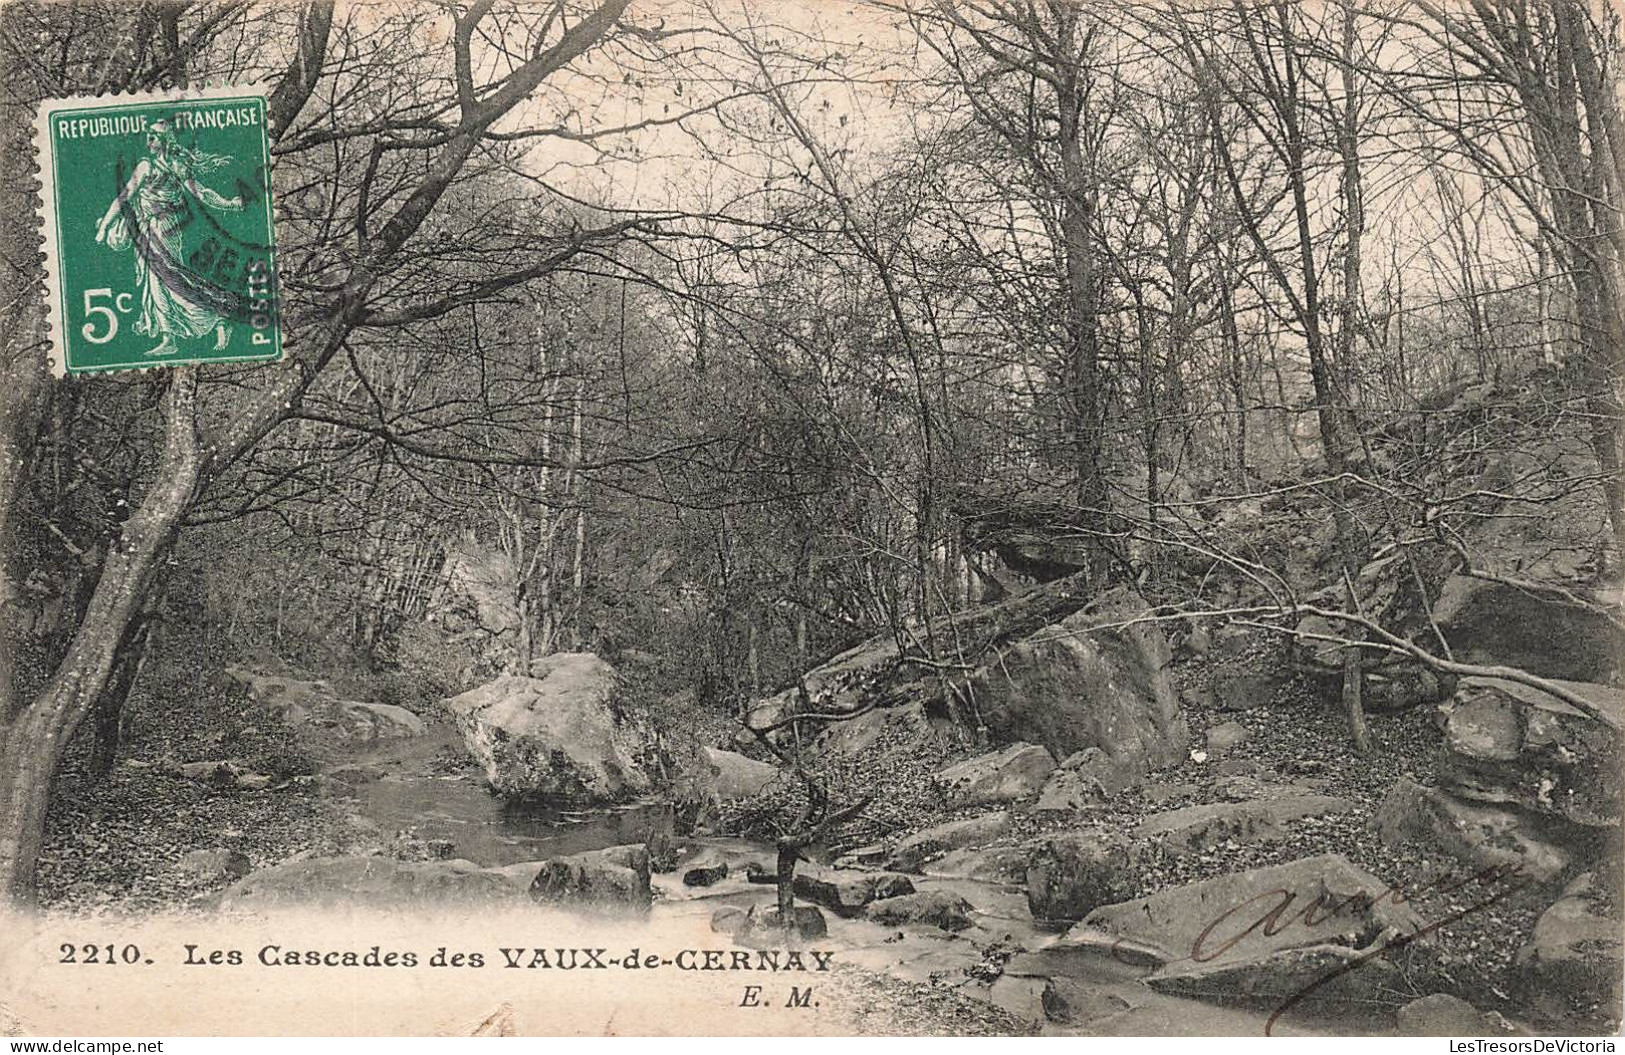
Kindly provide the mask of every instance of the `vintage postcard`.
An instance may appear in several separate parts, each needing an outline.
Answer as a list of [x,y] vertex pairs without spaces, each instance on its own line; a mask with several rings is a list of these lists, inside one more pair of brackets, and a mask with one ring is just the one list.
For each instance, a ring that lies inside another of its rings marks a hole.
[[1625,727],[1625,158],[1621,11],[1589,0],[1213,3],[1044,0],[206,0],[112,4],[14,0],[1,5],[0,274],[0,1030],[10,1038],[619,1036],[1334,1037],[1570,1038],[1569,1051],[1613,1051],[1625,978],[1621,740]]

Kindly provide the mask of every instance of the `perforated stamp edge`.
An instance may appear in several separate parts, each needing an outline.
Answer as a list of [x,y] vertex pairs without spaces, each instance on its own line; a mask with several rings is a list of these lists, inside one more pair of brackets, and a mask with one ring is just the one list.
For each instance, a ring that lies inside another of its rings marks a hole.
[[[243,84],[209,84],[145,92],[114,92],[43,99],[36,108],[33,132],[34,174],[37,185],[36,218],[41,228],[44,275],[44,328],[47,335],[46,348],[51,375],[59,379],[68,376],[66,339],[68,331],[61,286],[62,272],[61,247],[58,240],[57,165],[50,132],[50,118],[63,111],[117,105],[168,104],[196,101],[260,98],[269,112],[270,87],[258,82]],[[73,372],[75,377],[103,374],[141,373],[202,362],[233,363],[215,359],[168,359],[150,364]],[[275,256],[275,205],[268,187],[266,208],[273,249],[272,272],[273,292],[280,288]],[[283,358],[279,320],[277,357],[238,361],[247,365],[273,362]],[[267,129],[267,165],[273,163]]]

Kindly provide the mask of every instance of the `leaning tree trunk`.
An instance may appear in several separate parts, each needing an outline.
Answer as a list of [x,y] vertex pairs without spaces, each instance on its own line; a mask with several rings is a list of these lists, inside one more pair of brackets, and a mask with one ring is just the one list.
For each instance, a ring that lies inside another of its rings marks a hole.
[[195,431],[196,368],[175,368],[165,407],[165,446],[155,471],[153,491],[125,525],[118,543],[110,549],[99,582],[63,661],[42,689],[0,733],[0,897],[17,907],[31,906],[35,900],[36,863],[42,839],[51,780],[68,741],[87,716],[106,685],[128,626],[140,611],[162,557],[193,500],[199,477],[199,454]]

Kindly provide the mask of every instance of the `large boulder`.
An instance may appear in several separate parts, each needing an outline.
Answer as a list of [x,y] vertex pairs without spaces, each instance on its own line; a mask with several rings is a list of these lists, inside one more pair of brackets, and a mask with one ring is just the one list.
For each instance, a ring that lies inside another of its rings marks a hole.
[[925,867],[928,875],[940,877],[974,879],[985,882],[1007,884],[1026,884],[1027,864],[1027,851],[1018,845],[986,848],[969,847],[951,851]]
[[909,924],[934,927],[948,931],[962,931],[972,926],[973,907],[962,897],[946,890],[933,889],[910,893],[875,901],[869,905],[866,913],[869,919],[880,924],[892,926]]
[[242,910],[295,905],[388,908],[398,907],[479,906],[514,900],[515,889],[500,873],[482,868],[466,860],[406,862],[379,856],[355,856],[334,858],[309,858],[293,861],[252,873],[227,890],[221,901],[222,909]]
[[1011,829],[1011,820],[1007,811],[1000,811],[971,818],[948,822],[925,829],[906,838],[891,851],[886,860],[886,867],[895,872],[920,873],[926,862],[949,851],[966,847],[981,847],[1008,834]]
[[1014,802],[1037,794],[1056,767],[1055,758],[1043,747],[1027,743],[1016,743],[1005,748],[956,763],[937,772],[933,780],[943,790],[946,803],[951,807]]
[[1467,802],[1444,790],[1423,786],[1403,776],[1389,790],[1372,821],[1382,842],[1392,846],[1409,845],[1442,852],[1477,868],[1517,866],[1532,881],[1544,883],[1558,880],[1573,864],[1574,852],[1551,835],[1561,822],[1551,819],[1538,825],[1517,811],[1492,805]]
[[1391,940],[1415,934],[1426,922],[1404,901],[1386,896],[1385,885],[1337,854],[1326,854],[1171,888],[1146,897],[1095,909],[1062,940],[1066,945],[1100,947],[1121,962],[1138,962],[1154,967],[1144,982],[1162,991],[1233,1001],[1277,1002],[1294,998],[1370,996],[1395,986],[1394,968],[1377,952]]
[[[1493,679],[1465,678],[1447,721],[1441,781],[1460,796],[1480,802],[1507,803],[1591,827],[1617,828],[1621,819],[1621,775],[1618,726],[1590,716],[1548,694],[1516,683]],[[1625,693],[1609,686],[1566,683],[1565,687],[1591,701],[1611,717],[1619,712]]]
[[[1577,484],[1603,476],[1590,440],[1578,429],[1556,429],[1505,450],[1490,453],[1477,486],[1480,491],[1517,496],[1502,502],[1493,515],[1476,517],[1462,527],[1474,567],[1504,582],[1457,573],[1447,577],[1436,594],[1431,616],[1461,661],[1513,666],[1544,677],[1596,683],[1617,682],[1625,655],[1625,631],[1606,612],[1608,598],[1595,591],[1594,560],[1601,542],[1609,533],[1609,513],[1601,486]],[[1606,602],[1592,609],[1555,601],[1523,583],[1555,586],[1567,593]]]
[[585,803],[621,801],[649,790],[650,782],[634,759],[643,745],[639,735],[614,707],[616,676],[611,666],[592,653],[561,653],[540,660],[536,677],[508,675],[443,702],[456,722],[470,753],[484,768],[487,781],[498,794],[514,798],[539,798]]
[[1027,845],[1026,879],[1029,908],[1035,922],[1050,925],[1081,920],[1099,906],[1121,901],[1133,892],[1137,884],[1134,856],[1128,839],[1102,828],[1083,832],[1065,832],[1040,837]]
[[1517,962],[1535,991],[1603,1005],[1604,1013],[1617,1018],[1621,1009],[1621,986],[1625,973],[1625,947],[1618,910],[1619,891],[1614,891],[1612,912],[1596,875],[1586,872],[1567,885],[1561,897],[1542,914],[1528,943],[1518,953]]
[[777,778],[780,772],[774,765],[753,759],[737,752],[703,746],[701,752],[710,772],[700,778],[700,784],[715,801],[728,802],[756,795]]
[[801,865],[795,873],[793,887],[796,896],[828,908],[839,916],[850,918],[862,915],[864,908],[874,901],[913,893],[915,889],[911,880],[901,875],[844,869],[825,868],[811,863]]
[[530,898],[539,903],[639,911],[646,910],[652,901],[647,849],[637,844],[565,856],[544,861],[532,881],[529,890]]
[[1590,682],[1608,681],[1620,675],[1619,656],[1625,653],[1625,635],[1600,612],[1552,603],[1516,587],[1458,574],[1447,578],[1433,609],[1434,618],[1461,661],[1513,666],[1544,677]]
[[1169,852],[1180,854],[1205,851],[1228,842],[1246,844],[1276,841],[1286,838],[1293,826],[1307,819],[1350,812],[1354,807],[1350,800],[1326,795],[1283,790],[1254,799],[1194,805],[1153,815],[1139,825],[1135,833],[1138,839],[1158,841]]
[[727,877],[730,870],[729,864],[719,856],[704,855],[686,864],[683,871],[681,880],[684,886],[697,887],[706,887],[713,886]]
[[335,746],[420,736],[427,732],[427,724],[417,715],[397,705],[342,699],[332,685],[324,680],[306,680],[268,674],[233,665],[223,672],[230,681],[245,691],[254,704],[278,714],[295,732],[306,745],[323,754]]
[[1171,653],[1166,639],[1156,622],[1136,622],[1150,611],[1142,598],[1124,587],[1098,596],[1089,606],[1012,644],[972,679],[971,693],[983,723],[999,741],[1024,741],[1042,745],[1057,759],[1094,746],[1115,759],[1152,768],[1171,766],[1186,757],[1189,735],[1169,670]]

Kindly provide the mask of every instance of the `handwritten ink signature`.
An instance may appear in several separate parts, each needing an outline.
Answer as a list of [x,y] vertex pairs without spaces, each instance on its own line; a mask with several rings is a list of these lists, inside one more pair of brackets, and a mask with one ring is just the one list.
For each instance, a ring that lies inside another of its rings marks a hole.
[[[1300,894],[1284,888],[1269,889],[1226,909],[1207,924],[1192,941],[1189,955],[1163,962],[1162,967],[1184,962],[1205,963],[1220,958],[1256,932],[1270,938],[1298,924],[1309,930],[1341,915],[1359,920],[1386,902],[1395,906],[1418,903],[1456,893],[1476,885],[1488,892],[1464,908],[1455,908],[1437,920],[1420,924],[1410,934],[1395,934],[1358,954],[1288,997],[1268,1018],[1264,1033],[1268,1037],[1282,1015],[1317,990],[1387,954],[1409,946],[1455,922],[1483,910],[1530,885],[1521,863],[1491,865],[1465,875],[1446,873],[1408,893],[1397,883],[1373,895],[1361,891],[1341,898],[1323,889],[1300,908],[1292,908]],[[1111,947],[1111,956],[1126,964],[1140,962],[1124,956],[1125,937],[1117,937]]]

